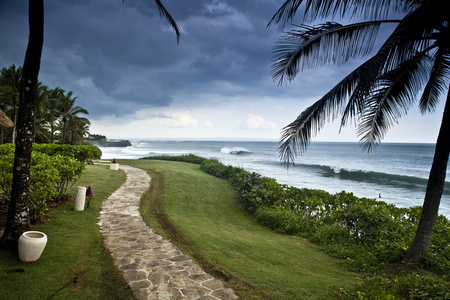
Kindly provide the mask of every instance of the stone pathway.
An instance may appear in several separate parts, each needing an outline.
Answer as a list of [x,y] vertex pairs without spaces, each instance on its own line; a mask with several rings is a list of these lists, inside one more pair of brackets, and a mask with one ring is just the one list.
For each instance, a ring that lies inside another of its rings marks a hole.
[[141,169],[120,165],[127,175],[127,179],[124,185],[103,202],[99,217],[99,223],[106,247],[109,249],[123,275],[137,299],[239,299],[232,290],[223,286],[222,282],[203,271],[200,267],[171,243],[160,236],[147,226],[139,212],[140,199],[144,192],[148,190],[150,182],[150,176]]

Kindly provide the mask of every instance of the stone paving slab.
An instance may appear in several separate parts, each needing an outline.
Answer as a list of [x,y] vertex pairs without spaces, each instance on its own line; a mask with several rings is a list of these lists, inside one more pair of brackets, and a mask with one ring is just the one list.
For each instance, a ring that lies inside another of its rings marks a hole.
[[201,300],[218,299],[239,299],[232,290],[225,287],[222,282],[203,271],[199,266],[170,242],[154,232],[151,228],[147,226],[139,212],[139,205],[141,197],[149,188],[150,176],[143,170],[129,166],[119,165],[127,174],[127,181],[103,203],[100,212],[98,225],[104,238],[104,243],[114,258],[117,265],[137,299],[197,299]]

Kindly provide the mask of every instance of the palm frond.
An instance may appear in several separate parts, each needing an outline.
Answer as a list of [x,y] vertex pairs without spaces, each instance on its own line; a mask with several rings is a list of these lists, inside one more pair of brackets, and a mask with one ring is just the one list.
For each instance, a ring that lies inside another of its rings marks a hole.
[[369,151],[381,141],[387,132],[399,119],[405,115],[416,99],[417,94],[425,82],[430,68],[430,62],[429,57],[421,53],[398,66],[397,68],[379,76],[375,85],[376,89],[367,100],[367,104],[361,117],[357,130],[357,135],[362,136],[360,140],[363,149]]
[[[403,1],[393,0],[306,0],[304,18],[312,21],[318,19],[341,17],[350,16],[350,17],[361,16],[375,20],[385,19],[390,11],[395,11],[411,9],[415,7],[414,5],[406,5]],[[267,25],[268,28],[273,24],[277,24],[282,22],[283,26],[288,22],[292,21],[300,6],[305,1],[301,0],[286,0],[274,15]]]
[[398,0],[308,0],[306,4],[305,17],[309,20],[323,19],[329,17],[334,18],[339,17],[341,18],[346,17],[355,17],[362,16],[367,19],[378,20],[386,18],[391,10],[398,10]]
[[430,73],[430,77],[425,87],[420,100],[419,104],[419,108],[422,114],[434,112],[439,102],[440,98],[442,94],[447,92],[449,86],[450,74],[450,59],[449,55],[444,52],[441,48],[434,54],[434,60],[435,62]]
[[175,31],[177,38],[177,43],[179,43],[181,33],[179,28],[175,21],[163,5],[160,0],[155,0],[156,4],[157,4],[158,10],[161,16],[166,18],[166,19],[169,23],[174,31]]
[[344,26],[340,24],[331,22],[314,27],[305,25],[296,26],[300,29],[292,30],[286,33],[284,38],[278,44],[274,49],[272,60],[273,61],[271,69],[272,78],[280,84],[286,81],[292,81],[295,77],[297,73],[306,69],[331,64],[341,65],[353,57],[360,55],[366,55],[372,49],[379,27],[384,21],[369,22],[357,23]]
[[379,53],[379,54],[372,57],[355,70],[358,72],[354,73],[358,76],[355,80],[355,87],[349,97],[348,103],[343,111],[341,121],[340,130],[350,122],[354,119],[361,115],[366,108],[367,107],[366,98],[370,93],[373,88],[375,81],[384,65],[384,59],[383,53]]
[[286,0],[285,2],[278,10],[272,18],[266,27],[270,27],[273,23],[278,23],[283,20],[284,24],[289,21],[293,19],[299,6],[302,4],[303,0]]
[[293,162],[298,154],[305,152],[311,140],[323,127],[326,122],[335,120],[344,108],[348,98],[353,92],[360,80],[371,66],[373,62],[369,61],[359,67],[348,75],[335,86],[325,95],[319,100],[299,115],[295,121],[283,128],[279,150],[281,161],[288,165]]

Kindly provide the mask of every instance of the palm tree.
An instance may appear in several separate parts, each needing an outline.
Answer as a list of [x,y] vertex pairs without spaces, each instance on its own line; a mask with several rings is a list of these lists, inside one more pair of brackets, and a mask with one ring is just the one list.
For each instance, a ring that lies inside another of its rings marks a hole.
[[[18,129],[17,140],[19,141],[16,145],[13,176],[12,193],[8,209],[7,220],[4,232],[0,240],[0,247],[17,251],[18,241],[21,234],[30,228],[28,207],[29,181],[32,145],[34,130],[34,118],[33,118],[36,89],[40,67],[43,44],[44,24],[44,0],[29,0],[29,38],[23,68],[23,74],[20,95]],[[161,16],[165,17],[171,25],[175,32],[177,37],[177,43],[179,40],[180,32],[178,26],[159,0],[155,0]]]
[[22,233],[30,229],[30,222],[28,206],[29,200],[30,165],[31,161],[32,143],[34,139],[34,104],[38,79],[44,36],[44,5],[43,0],[29,0],[29,38],[23,66],[22,76],[19,101],[19,110],[17,122],[17,141],[15,149],[15,154],[13,172],[12,192],[8,208],[7,219],[5,229],[0,241],[0,246],[10,250],[17,251],[19,238]]
[[[372,48],[379,29],[382,24],[395,22],[396,27],[377,52],[343,79],[320,99],[300,114],[297,119],[284,128],[281,139],[280,154],[282,160],[288,164],[300,153],[306,150],[310,140],[320,131],[326,120],[333,120],[341,116],[341,127],[352,121],[356,122],[358,135],[364,149],[370,151],[382,140],[388,130],[418,100],[422,114],[434,112],[442,96],[446,94],[446,101],[441,125],[436,144],[435,154],[430,173],[420,220],[415,237],[404,258],[405,262],[417,263],[427,254],[440,204],[450,150],[450,96],[449,92],[450,66],[450,20],[445,1],[435,0],[296,0],[287,0],[274,16],[268,26],[278,22],[291,20],[302,3],[306,4],[305,17],[312,21],[329,17],[362,17],[370,20],[343,25],[330,22],[321,25],[311,26],[303,24],[288,32],[274,50],[272,69],[272,77],[279,83],[293,80],[300,70],[328,64],[342,64],[352,57],[369,54]],[[389,20],[389,14],[402,15],[400,20]]]
[[3,68],[0,72],[0,90],[2,98],[4,103],[9,107],[4,107],[6,112],[11,111],[9,116],[13,122],[12,133],[11,140],[14,145],[15,141],[15,135],[17,119],[17,108],[19,100],[20,91],[22,75],[22,67],[17,68],[14,64],[7,68]]
[[59,104],[59,112],[60,118],[62,125],[62,136],[61,143],[66,143],[66,134],[68,122],[76,124],[78,118],[78,114],[82,113],[87,115],[89,114],[87,110],[79,106],[74,106],[77,97],[73,97],[73,92],[69,91],[61,100]]
[[59,105],[61,101],[62,103],[62,98],[64,98],[64,93],[66,92],[62,89],[58,87],[55,88],[48,91],[48,98],[46,102],[47,116],[47,120],[49,123],[51,135],[51,143],[54,143],[55,129],[56,121],[59,116]]
[[71,145],[80,144],[82,144],[83,140],[87,138],[89,136],[90,122],[87,118],[80,117],[76,117],[68,121],[68,131],[70,134],[69,140]]

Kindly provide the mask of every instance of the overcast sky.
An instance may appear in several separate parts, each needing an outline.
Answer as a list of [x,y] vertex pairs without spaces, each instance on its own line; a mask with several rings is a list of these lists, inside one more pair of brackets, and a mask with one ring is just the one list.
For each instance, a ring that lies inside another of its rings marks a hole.
[[[282,128],[293,120],[306,108],[317,100],[362,60],[356,60],[340,67],[316,69],[299,74],[293,82],[279,87],[270,77],[270,60],[273,47],[284,29],[279,26],[267,29],[266,25],[284,0],[161,0],[181,29],[181,39],[177,46],[176,36],[165,19],[160,19],[154,0],[86,0],[46,0],[45,5],[45,37],[39,81],[51,88],[58,87],[74,93],[78,98],[76,104],[88,110],[91,123],[91,133],[102,134],[111,139],[265,139],[278,140]],[[0,68],[23,64],[28,37],[28,0],[0,0]],[[423,117],[415,107],[386,135],[385,142],[435,142],[443,110],[442,104],[434,114]],[[322,141],[357,141],[354,126],[350,125],[340,135],[337,123],[328,123],[315,139]]]

